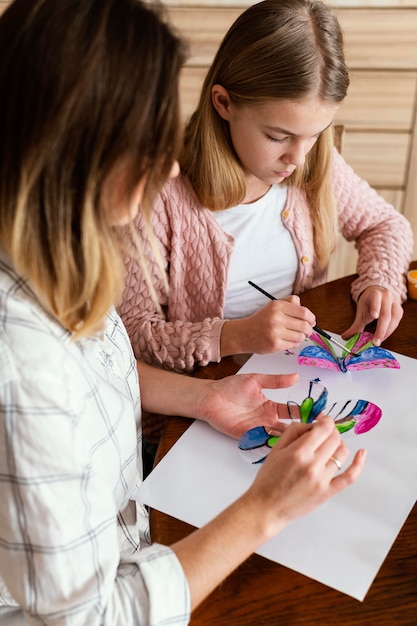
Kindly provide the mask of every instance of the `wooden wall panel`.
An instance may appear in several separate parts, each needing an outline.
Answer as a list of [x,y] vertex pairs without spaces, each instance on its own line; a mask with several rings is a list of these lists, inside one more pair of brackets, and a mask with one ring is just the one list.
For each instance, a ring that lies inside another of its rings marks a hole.
[[343,156],[362,178],[366,179],[374,186],[383,187],[400,188],[404,187],[410,139],[409,133],[366,133],[345,132]]
[[417,258],[417,104],[416,102],[415,110],[415,114],[412,133],[410,140],[410,148],[406,174],[407,176],[403,209],[404,214],[409,220],[413,229],[414,237],[414,258]]
[[388,128],[395,131],[409,132],[413,123],[414,109],[417,84],[417,71],[376,71],[368,70],[362,71],[350,70],[350,84],[347,97],[336,116],[336,120],[352,130],[384,130]]
[[[376,9],[344,8],[336,10],[344,33],[347,64],[352,68],[371,69],[417,69],[417,9]],[[246,7],[207,6],[170,6],[169,11],[172,21],[191,44],[189,65],[209,65],[227,29]]]
[[367,69],[417,69],[417,10],[412,8],[372,8],[362,9],[356,7],[336,10],[344,33],[346,57],[349,67]]
[[210,64],[219,45],[229,27],[243,10],[243,8],[217,7],[200,6],[198,7],[169,7],[169,14],[172,22],[189,43],[189,51],[190,55],[186,65],[192,66],[200,66],[206,67]]

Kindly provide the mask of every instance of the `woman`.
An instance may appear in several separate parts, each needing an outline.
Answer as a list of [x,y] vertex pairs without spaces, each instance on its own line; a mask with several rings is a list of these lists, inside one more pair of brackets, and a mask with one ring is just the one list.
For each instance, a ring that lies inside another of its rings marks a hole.
[[[180,156],[181,176],[167,183],[154,204],[153,224],[165,268],[161,276],[159,264],[152,261],[151,273],[160,307],[155,306],[155,298],[144,285],[142,268],[131,258],[126,258],[127,281],[120,311],[138,359],[184,373],[228,355],[243,353],[266,353],[293,348],[310,335],[316,320],[313,312],[300,305],[299,293],[325,282],[329,258],[337,243],[338,231],[358,248],[358,278],[352,283],[352,296],[357,305],[355,318],[342,335],[346,339],[377,319],[374,342],[377,346],[393,332],[402,318],[402,301],[406,298],[405,277],[412,253],[412,232],[407,220],[353,172],[333,146],[332,122],[346,95],[349,79],[344,57],[342,33],[336,17],[325,3],[313,0],[266,0],[250,7],[233,23],[221,44],[206,77],[197,107],[186,126],[184,147]],[[252,280],[277,299],[271,302],[247,283]],[[140,237],[145,238],[142,215],[135,222]]]
[[[147,513],[129,499],[140,477],[141,409],[200,418],[234,437],[260,422],[273,428],[282,408],[263,397],[262,388],[289,386],[297,376],[236,376],[220,381],[197,381],[136,363],[125,328],[113,307],[120,295],[123,273],[115,227],[127,224],[139,210],[146,217],[152,196],[174,169],[179,142],[177,81],[183,58],[182,44],[155,10],[138,0],[16,0],[0,18],[0,92],[8,96],[0,99],[0,484],[0,610],[10,624],[10,609],[20,609],[27,623],[82,625],[187,624],[192,609],[233,569],[255,549],[294,518],[304,514],[356,480],[364,464],[363,450],[344,471],[337,473],[338,463],[345,463],[349,454],[330,419],[324,416],[315,427],[289,427],[248,491],[207,526],[169,548],[158,545],[146,547]],[[261,521],[255,513],[259,505],[265,511]]]

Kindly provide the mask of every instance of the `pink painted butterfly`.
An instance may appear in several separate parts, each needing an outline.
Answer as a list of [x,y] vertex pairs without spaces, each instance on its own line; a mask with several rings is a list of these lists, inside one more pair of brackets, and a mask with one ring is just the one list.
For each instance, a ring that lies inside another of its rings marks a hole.
[[[319,383],[319,379],[314,379],[309,382],[308,396],[304,398],[300,404],[293,401],[287,401],[288,414],[291,421],[300,421],[304,423],[313,423],[320,413],[324,413],[333,418],[337,429],[342,435],[349,432],[355,435],[360,435],[374,428],[382,416],[382,410],[377,405],[365,400],[348,400],[335,402],[328,405],[328,389]],[[264,426],[259,426],[249,430],[241,438],[238,443],[238,447],[241,454],[250,464],[260,464],[264,462],[271,449],[276,443],[287,426],[284,422],[279,423],[280,428],[273,434],[267,431]]]
[[391,352],[383,348],[374,346],[372,342],[372,335],[369,331],[356,334],[347,341],[345,345],[349,349],[353,351],[355,356],[344,350],[341,357],[336,354],[330,342],[316,333],[313,333],[309,338],[315,345],[308,346],[301,351],[298,357],[298,363],[301,365],[307,365],[320,367],[345,373],[349,370],[359,370],[375,368],[400,368],[400,365]]

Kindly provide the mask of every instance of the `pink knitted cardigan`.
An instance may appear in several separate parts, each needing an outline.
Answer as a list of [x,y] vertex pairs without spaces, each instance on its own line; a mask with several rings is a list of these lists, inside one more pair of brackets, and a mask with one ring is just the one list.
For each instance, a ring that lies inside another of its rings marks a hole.
[[[183,372],[192,372],[196,366],[220,361],[220,339],[229,261],[234,247],[234,239],[223,231],[209,210],[199,204],[184,178],[180,177],[167,183],[158,198],[154,208],[152,224],[162,252],[162,256],[169,283],[169,297],[166,296],[160,271],[148,243],[144,249],[150,261],[150,273],[164,316],[157,311],[139,265],[130,258],[126,258],[126,283],[122,302],[119,311],[128,331],[136,357],[146,362]],[[354,241],[359,254],[357,269],[358,277],[352,284],[351,293],[355,302],[364,289],[372,285],[380,285],[390,290],[402,301],[406,298],[405,275],[411,258],[413,242],[411,227],[406,219],[371,188],[366,181],[359,178],[335,150],[333,160],[334,190],[338,209],[339,229],[346,240]],[[292,236],[299,261],[298,271],[293,288],[295,295],[326,281],[326,272],[319,270],[313,244],[313,234],[309,210],[304,193],[289,186],[286,204],[281,217]],[[144,224],[139,211],[135,224],[139,232],[145,237]]]

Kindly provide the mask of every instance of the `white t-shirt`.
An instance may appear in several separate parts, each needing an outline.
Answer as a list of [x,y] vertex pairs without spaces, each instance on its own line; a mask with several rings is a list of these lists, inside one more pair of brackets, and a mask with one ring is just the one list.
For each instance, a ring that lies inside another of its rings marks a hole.
[[235,249],[232,255],[229,268],[224,315],[225,319],[234,319],[248,316],[263,307],[267,301],[265,296],[248,284],[249,279],[277,298],[285,297],[291,294],[298,266],[296,251],[291,235],[282,222],[281,215],[287,196],[287,186],[273,185],[263,197],[253,203],[241,205],[219,212],[212,213],[225,232],[235,239]]

